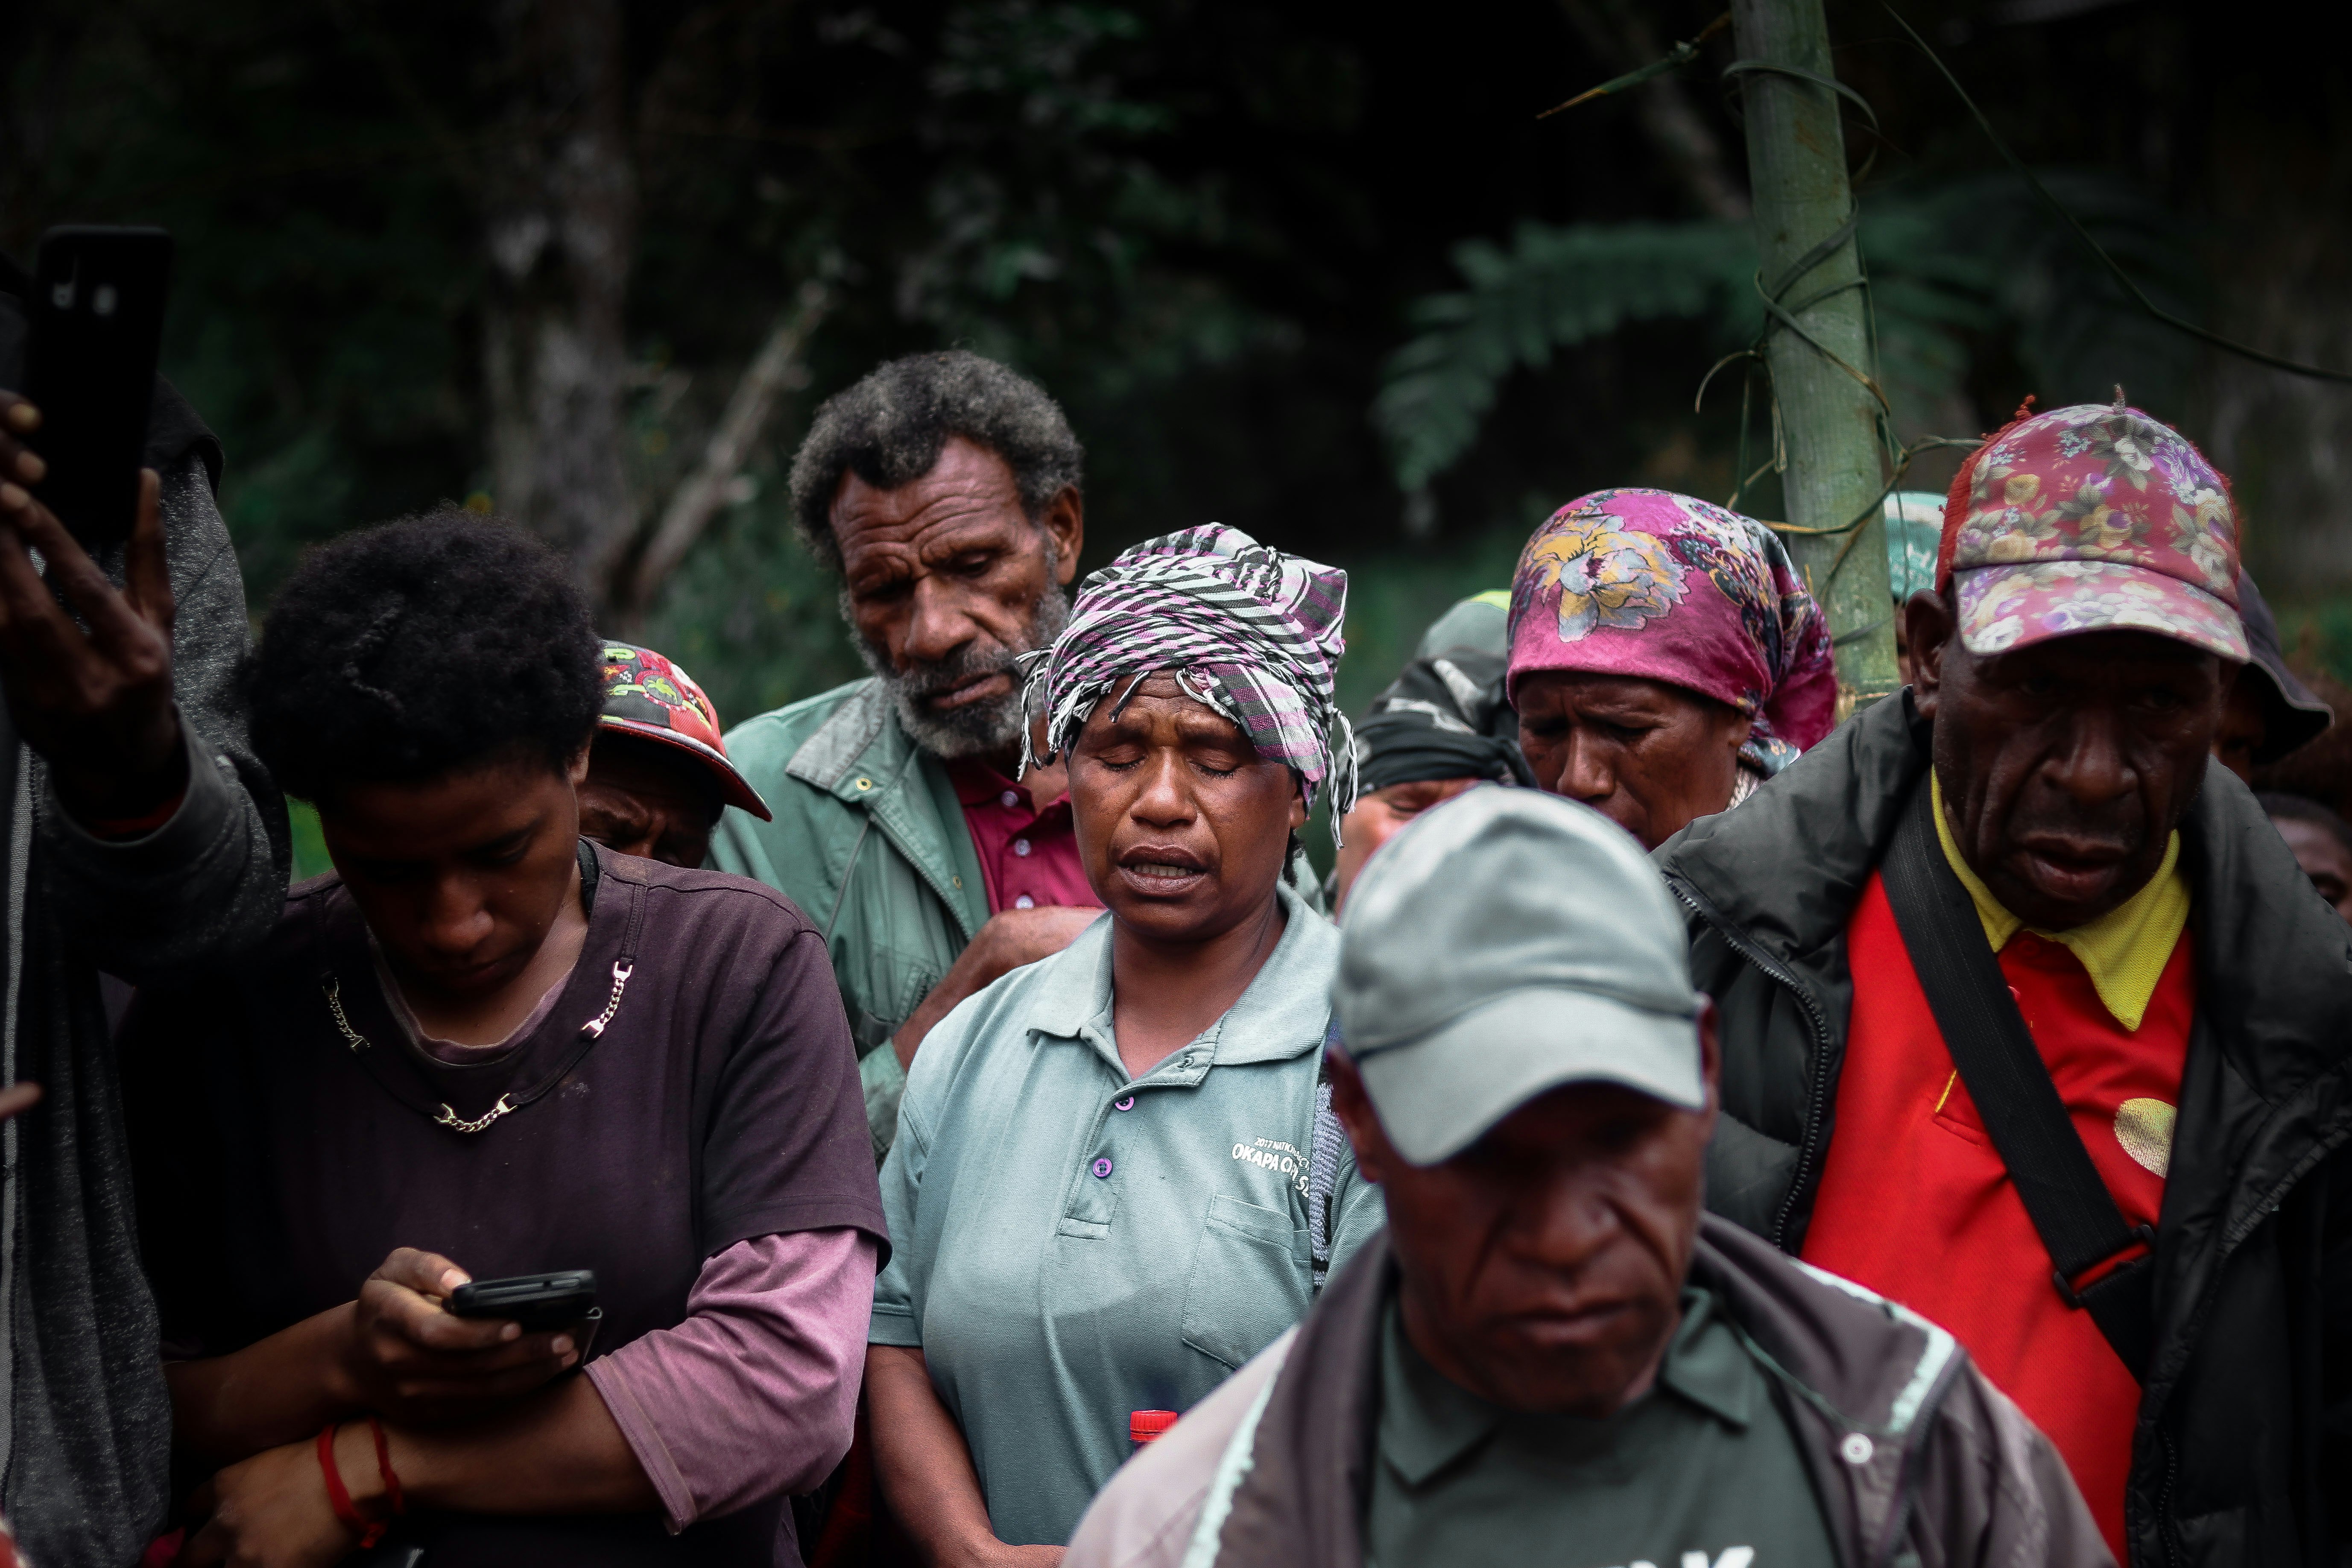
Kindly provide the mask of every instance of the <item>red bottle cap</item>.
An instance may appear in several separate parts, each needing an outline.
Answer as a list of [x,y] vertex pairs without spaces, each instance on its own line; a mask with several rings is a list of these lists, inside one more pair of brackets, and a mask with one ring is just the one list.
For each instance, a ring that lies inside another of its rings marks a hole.
[[1131,1413],[1129,1426],[1130,1443],[1139,1445],[1150,1443],[1172,1427],[1179,1419],[1178,1413],[1165,1410],[1139,1410]]

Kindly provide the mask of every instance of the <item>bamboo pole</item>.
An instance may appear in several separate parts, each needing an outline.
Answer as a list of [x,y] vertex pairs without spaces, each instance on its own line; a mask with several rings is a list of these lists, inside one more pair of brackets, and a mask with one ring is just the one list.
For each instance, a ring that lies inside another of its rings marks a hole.
[[1767,355],[1778,404],[1776,437],[1785,445],[1785,520],[1800,530],[1843,531],[1868,508],[1873,513],[1859,531],[1790,534],[1791,553],[1842,643],[1836,649],[1842,710],[1896,689],[1897,680],[1884,525],[1872,503],[1885,483],[1877,430],[1878,398],[1852,371],[1874,371],[1857,247],[1850,235],[1793,279],[1790,272],[1838,231],[1853,211],[1836,92],[1825,86],[1757,63],[1832,78],[1823,0],[1731,0],[1745,116],[1761,285],[1788,309],[1803,335],[1776,318],[1768,326]]

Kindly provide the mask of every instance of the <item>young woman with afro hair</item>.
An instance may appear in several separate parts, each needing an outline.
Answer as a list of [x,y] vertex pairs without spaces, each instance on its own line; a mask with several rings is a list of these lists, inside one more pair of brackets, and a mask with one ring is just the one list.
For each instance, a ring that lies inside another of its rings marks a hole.
[[[797,1564],[787,1496],[813,1489],[848,1449],[873,1280],[886,1245],[850,1039],[820,938],[788,900],[749,880],[614,854],[579,837],[577,800],[599,706],[599,637],[562,563],[512,528],[448,508],[349,535],[310,554],[276,601],[247,676],[257,749],[288,791],[316,805],[334,872],[291,889],[277,931],[258,958],[195,986],[142,994],[123,1033],[143,1237],[163,1313],[178,1465],[193,1490],[183,1563],[328,1563],[382,1538],[423,1547],[435,1568],[480,1563]],[[446,1310],[462,1283],[580,1268],[594,1273],[595,1313],[530,1327]]]

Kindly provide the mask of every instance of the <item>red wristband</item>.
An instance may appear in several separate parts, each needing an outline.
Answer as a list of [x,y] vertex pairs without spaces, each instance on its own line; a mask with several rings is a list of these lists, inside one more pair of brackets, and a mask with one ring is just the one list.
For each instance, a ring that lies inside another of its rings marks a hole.
[[331,1510],[338,1521],[346,1527],[359,1532],[359,1549],[365,1550],[377,1544],[385,1531],[386,1525],[380,1521],[371,1522],[360,1515],[340,1474],[334,1454],[337,1426],[331,1422],[321,1431],[317,1441],[317,1452]]
[[405,1514],[404,1496],[399,1479],[391,1463],[387,1438],[379,1420],[372,1415],[369,1422],[373,1434],[381,1478],[385,1487],[393,1516],[396,1518]]

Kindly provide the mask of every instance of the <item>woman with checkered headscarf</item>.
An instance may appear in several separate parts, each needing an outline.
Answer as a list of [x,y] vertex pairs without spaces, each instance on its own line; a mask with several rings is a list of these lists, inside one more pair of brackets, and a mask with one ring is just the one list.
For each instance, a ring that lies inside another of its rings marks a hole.
[[1317,1135],[1318,1078],[1338,935],[1282,879],[1294,833],[1327,790],[1337,816],[1354,795],[1354,754],[1333,700],[1347,577],[1213,524],[1139,543],[1084,583],[1063,635],[1024,662],[1032,763],[1065,757],[1080,856],[1107,913],[1062,953],[1009,973],[951,1014],[921,1046],[882,1180],[896,1253],[877,1284],[866,1382],[879,1473],[909,1529],[935,1557],[1066,1540],[1090,1498],[1130,1451],[1297,1320],[1330,1262],[1381,1225],[1381,1206],[1339,1138]]
[[1335,818],[1353,804],[1356,767],[1346,721],[1334,700],[1347,588],[1347,573],[1264,546],[1238,530],[1213,524],[1145,541],[1085,581],[1066,628],[1049,649],[1024,657],[1024,710],[1033,726],[1043,719],[1047,753],[1062,752],[1108,696],[1120,709],[1139,680],[1157,671],[1173,674],[1189,695],[1238,725],[1264,758],[1291,767],[1307,806],[1328,778],[1336,791]]

